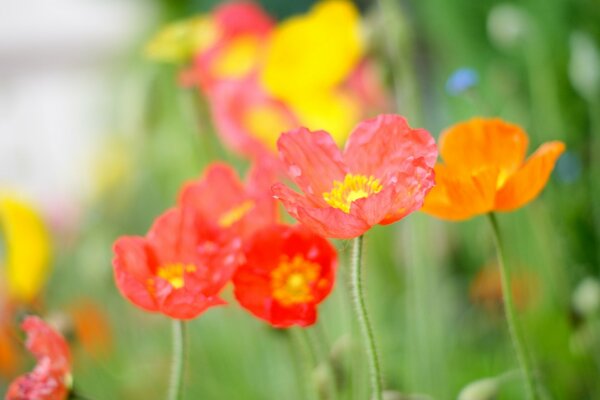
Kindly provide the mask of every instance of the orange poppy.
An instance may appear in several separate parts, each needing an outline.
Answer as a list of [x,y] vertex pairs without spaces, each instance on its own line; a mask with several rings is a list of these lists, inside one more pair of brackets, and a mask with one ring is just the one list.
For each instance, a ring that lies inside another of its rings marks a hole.
[[566,147],[563,142],[555,141],[545,143],[525,161],[525,156],[528,144],[528,137],[521,127],[506,122],[498,118],[489,119],[474,118],[468,121],[456,124],[441,134],[439,142],[440,154],[445,164],[437,163],[435,167],[436,185],[426,197],[423,211],[440,218],[451,220],[466,220],[476,215],[496,211],[511,211],[521,207],[536,198],[545,186],[557,160]]

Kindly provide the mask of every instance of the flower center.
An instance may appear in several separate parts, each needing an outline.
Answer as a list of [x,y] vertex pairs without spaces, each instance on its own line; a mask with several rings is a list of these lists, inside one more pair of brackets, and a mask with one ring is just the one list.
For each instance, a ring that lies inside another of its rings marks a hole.
[[333,181],[333,187],[330,192],[323,193],[323,197],[326,202],[333,207],[341,210],[346,213],[350,213],[351,203],[359,199],[366,198],[373,194],[379,193],[383,188],[379,180],[372,176],[346,174],[343,182],[337,181]]
[[157,272],[157,276],[169,282],[173,288],[178,289],[182,288],[185,284],[184,277],[185,272],[191,273],[196,271],[196,266],[191,264],[173,263],[175,264],[167,264],[162,266],[158,268]]
[[312,289],[315,282],[318,279],[320,271],[320,265],[305,259],[300,255],[296,255],[291,261],[287,256],[283,256],[277,268],[271,272],[271,279],[272,297],[278,301],[284,306],[288,306],[312,301],[314,297],[312,293]]
[[218,221],[219,226],[226,228],[231,226],[243,218],[254,206],[254,202],[250,200],[246,200],[238,206],[233,208],[221,216]]

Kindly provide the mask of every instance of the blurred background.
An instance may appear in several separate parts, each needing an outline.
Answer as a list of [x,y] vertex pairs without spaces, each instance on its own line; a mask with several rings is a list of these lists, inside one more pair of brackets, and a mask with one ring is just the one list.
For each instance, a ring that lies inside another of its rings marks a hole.
[[[0,0],[0,190],[25,198],[40,214],[51,236],[49,279],[35,299],[18,313],[36,311],[62,328],[73,344],[75,388],[89,399],[159,399],[165,391],[169,373],[170,327],[165,318],[144,313],[125,301],[114,286],[111,267],[112,243],[121,234],[144,234],[156,216],[173,203],[182,181],[199,176],[208,162],[223,158],[243,172],[249,163],[220,145],[205,111],[197,106],[196,92],[177,84],[177,67],[148,61],[143,55],[144,44],[166,23],[211,10],[219,1],[123,0]],[[397,112],[406,116],[411,125],[427,128],[436,138],[445,127],[473,116],[498,116],[523,126],[530,136],[529,155],[544,141],[561,140],[568,146],[542,196],[522,210],[499,216],[513,276],[513,290],[537,373],[548,399],[600,399],[600,93],[600,3],[596,0],[524,0],[513,2],[455,0],[365,1],[356,2],[363,15],[371,56],[377,61],[384,83],[394,97]],[[467,384],[488,377],[500,377],[498,399],[518,399],[523,392],[502,311],[500,284],[491,234],[485,218],[448,224],[417,212],[396,225],[376,228],[367,236],[367,292],[381,354],[387,389],[398,392],[391,399],[454,399]],[[232,301],[230,306],[214,308],[190,324],[191,349],[188,356],[187,399],[308,399],[301,366],[286,334],[252,318]],[[335,365],[341,398],[367,398],[366,369],[354,342],[344,265],[349,243],[337,241],[342,260],[335,293],[320,307],[320,323],[309,332],[326,340],[326,357]],[[0,391],[33,363],[20,345],[0,340]],[[266,12],[279,19],[307,11],[314,1],[260,1]],[[0,246],[0,271],[5,267],[12,244],[5,235]],[[2,311],[0,325],[14,327],[18,316]],[[322,385],[322,369],[310,370],[309,378]],[[224,298],[233,300],[230,288]]]

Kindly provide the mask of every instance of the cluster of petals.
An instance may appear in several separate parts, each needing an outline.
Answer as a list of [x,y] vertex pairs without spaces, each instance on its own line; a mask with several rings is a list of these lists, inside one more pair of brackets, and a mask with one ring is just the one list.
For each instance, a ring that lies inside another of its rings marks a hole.
[[29,400],[33,399],[46,400],[63,400],[67,398],[70,389],[71,357],[67,343],[61,335],[39,318],[31,316],[25,319],[22,325],[23,330],[27,333],[26,348],[37,358],[37,363],[33,371],[16,378],[10,385],[6,394],[6,400]]
[[528,145],[528,136],[520,127],[497,118],[488,119],[480,118],[473,119],[454,125],[441,134],[439,142],[440,154],[445,163],[435,164],[436,185],[426,198],[423,211],[437,217],[449,220],[465,220],[477,215],[494,211],[511,211],[521,207],[536,198],[545,186],[557,160],[566,148],[562,142],[556,141],[544,143],[525,161],[525,157]]
[[320,235],[335,238],[351,238],[359,236],[377,224],[390,224],[421,208],[425,196],[434,184],[434,166],[437,155],[435,141],[426,130],[411,128],[403,117],[391,114],[385,114],[362,122],[352,131],[343,151],[338,148],[330,135],[324,131],[313,132],[303,128],[284,133],[277,143],[282,162],[290,178],[304,194],[298,193],[282,183],[273,186],[274,195],[282,202],[288,212],[301,223]]
[[171,53],[182,46],[189,52],[189,47],[195,45],[190,65],[183,70],[181,78],[182,85],[199,87],[208,100],[214,123],[224,142],[237,152],[257,159],[267,157],[276,158],[276,141],[282,132],[301,126],[317,129],[324,129],[331,133],[338,144],[342,144],[353,126],[360,120],[388,107],[389,101],[373,64],[365,55],[360,14],[350,0],[326,0],[317,3],[308,13],[291,17],[277,24],[259,6],[247,1],[234,1],[217,7],[212,13],[168,26],[149,43],[150,55],[157,59],[172,60]]

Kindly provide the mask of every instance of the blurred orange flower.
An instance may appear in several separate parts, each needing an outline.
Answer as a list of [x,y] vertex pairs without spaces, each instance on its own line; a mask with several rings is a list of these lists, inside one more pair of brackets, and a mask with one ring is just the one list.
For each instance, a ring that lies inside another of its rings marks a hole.
[[105,356],[109,352],[112,345],[112,331],[108,317],[99,305],[90,300],[84,299],[77,302],[75,306],[71,310],[71,315],[73,322],[73,326],[76,339],[87,353],[97,357]]
[[510,211],[523,206],[537,197],[546,184],[557,160],[565,148],[564,143],[557,141],[545,143],[528,159],[524,161],[528,143],[528,136],[520,127],[497,118],[492,119],[474,118],[468,121],[457,124],[442,133],[439,142],[440,154],[445,162],[436,164],[436,186],[429,192],[422,210],[439,218],[451,220],[466,220],[476,215],[496,211]]
[[[492,264],[480,269],[471,283],[469,292],[470,298],[473,303],[481,305],[490,311],[498,311],[503,305],[503,298],[500,271],[496,264]],[[527,272],[521,272],[511,277],[511,291],[516,307],[522,310],[528,307],[535,299],[539,292],[539,281],[535,275]]]

